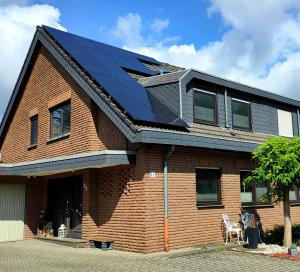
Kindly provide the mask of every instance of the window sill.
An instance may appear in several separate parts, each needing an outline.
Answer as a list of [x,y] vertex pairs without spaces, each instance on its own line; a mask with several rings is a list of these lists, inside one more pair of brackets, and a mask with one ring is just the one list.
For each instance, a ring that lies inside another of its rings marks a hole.
[[214,209],[222,208],[226,207],[222,204],[197,204],[197,208],[200,209]]
[[253,129],[252,128],[246,129],[248,128],[244,128],[236,127],[232,125],[232,129],[238,131],[249,132],[253,132]]
[[71,133],[67,133],[56,137],[50,138],[47,142],[47,144],[62,140],[67,139],[65,138],[69,138],[70,134]]
[[256,208],[254,209],[261,208],[274,208],[274,205],[272,204],[257,204],[255,205],[242,205],[242,208]]
[[219,127],[219,126],[218,122],[208,122],[202,121],[198,119],[195,119],[194,118],[193,123],[198,124],[200,124],[210,126]]
[[34,145],[29,145],[27,149],[30,150],[36,149],[38,145],[36,144],[32,144]]
[[294,202],[289,204],[291,205],[289,206],[293,207],[300,206],[300,202]]

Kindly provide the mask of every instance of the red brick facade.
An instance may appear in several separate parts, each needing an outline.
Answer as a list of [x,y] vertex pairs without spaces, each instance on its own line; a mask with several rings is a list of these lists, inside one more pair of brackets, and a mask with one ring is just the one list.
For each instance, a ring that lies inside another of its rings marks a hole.
[[[53,157],[107,149],[116,150],[136,149],[136,165],[125,167],[112,167],[100,169],[92,169],[56,175],[60,177],[83,174],[83,239],[114,239],[116,248],[147,253],[148,252],[162,251],[164,247],[164,231],[163,211],[164,204],[162,163],[168,148],[162,146],[146,145],[138,148],[130,143],[122,134],[50,55],[45,49],[41,48],[37,56],[21,98],[1,148],[3,163],[21,162]],[[170,249],[186,247],[202,244],[223,242],[222,223],[222,214],[227,213],[231,220],[239,221],[241,212],[240,187],[240,170],[253,168],[249,154],[241,153],[177,147],[169,160],[169,231]],[[15,179],[0,176],[0,182],[26,182],[25,238],[29,239],[35,234],[36,226],[41,210],[47,210],[47,184],[54,176],[39,178],[27,177]],[[221,192],[222,206],[214,207],[196,207],[196,180],[195,167],[215,167],[221,169]],[[71,98],[71,133],[68,138],[55,142],[48,142],[50,122],[49,107]],[[257,209],[263,229],[268,229],[283,223],[282,205]],[[38,146],[34,149],[28,149],[30,134],[30,116],[37,113],[39,117],[39,129]],[[292,207],[292,223],[300,223],[300,207]],[[149,172],[156,172],[155,178],[150,177]]]

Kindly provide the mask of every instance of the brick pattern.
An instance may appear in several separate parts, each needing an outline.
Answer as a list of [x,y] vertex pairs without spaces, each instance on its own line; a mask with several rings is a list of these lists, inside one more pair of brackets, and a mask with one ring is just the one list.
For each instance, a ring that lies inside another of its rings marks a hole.
[[[103,114],[99,108],[94,108],[90,98],[85,93],[53,58],[46,49],[42,47],[36,58],[35,62],[31,71],[14,116],[7,133],[1,148],[3,163],[10,163],[49,158],[64,155],[70,155],[78,153],[108,149],[124,149],[127,145],[125,137],[116,128],[110,120]],[[50,134],[50,117],[49,106],[53,106],[71,97],[71,132],[69,137],[59,141],[53,142],[48,142]],[[39,122],[38,147],[33,149],[28,149],[30,142],[30,120],[29,116],[31,111],[38,111]]]
[[143,232],[144,221],[139,218],[144,212],[143,205],[138,204],[144,200],[141,191],[143,187],[142,181],[138,182],[133,182],[132,175],[132,169],[128,167],[112,167],[110,168],[101,170],[93,169],[89,170],[84,174],[83,195],[83,216],[82,221],[83,239],[90,240],[111,240],[115,241],[114,247],[118,249],[137,251],[143,251],[143,245],[144,241]]
[[[250,169],[253,165],[250,159],[250,155],[239,153],[217,151],[186,148],[177,148],[170,160],[169,167],[169,229],[170,249],[182,248],[200,244],[215,243],[222,243],[224,239],[222,220],[222,214],[227,213],[232,221],[240,222],[240,217],[242,210],[240,199],[240,169]],[[156,178],[150,178],[145,174],[145,196],[147,211],[145,226],[146,230],[146,245],[145,252],[159,251],[163,250],[163,187],[162,162],[165,151],[163,147],[152,147],[147,153],[145,166],[147,166],[145,173],[152,171],[156,171]],[[223,206],[214,208],[208,207],[197,207],[196,202],[196,190],[195,167],[216,167],[221,169],[221,194]],[[255,210],[260,218],[264,230],[273,228],[274,226],[283,224],[283,215],[282,205],[276,205],[272,208],[261,208]],[[291,207],[293,223],[300,223],[299,207]]]
[[111,240],[115,241],[114,248],[132,251],[144,251],[144,247],[145,239],[144,235],[145,219],[145,210],[143,194],[144,188],[144,183],[142,179],[134,181],[133,174],[135,170],[129,167],[112,167],[112,168],[100,170],[91,170],[85,182],[84,195],[83,199],[84,205],[83,228],[83,238],[90,240]]
[[47,183],[44,179],[40,178],[30,178],[25,182],[26,186],[25,203],[25,222],[24,239],[32,239],[35,234],[36,236],[37,229],[37,225],[41,211],[44,210],[46,213],[47,201]]

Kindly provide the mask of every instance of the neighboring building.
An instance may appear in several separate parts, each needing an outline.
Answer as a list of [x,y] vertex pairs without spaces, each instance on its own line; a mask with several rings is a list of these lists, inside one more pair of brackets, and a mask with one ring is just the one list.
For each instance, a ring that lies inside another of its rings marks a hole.
[[[238,221],[243,210],[251,210],[257,212],[264,230],[272,228],[277,224],[283,224],[282,205],[275,205],[261,201],[260,196],[267,191],[267,186],[244,186],[243,179],[254,166],[250,153],[267,138],[276,135],[291,137],[299,134],[299,114],[300,102],[241,84],[190,69],[186,70],[162,63],[150,58],[43,26],[38,27],[2,122],[0,128],[0,241],[31,239],[36,233],[40,213],[44,210],[50,220],[54,221],[55,231],[62,222],[68,226],[70,237],[92,240],[115,240],[115,248],[146,253],[163,250],[167,247],[173,249],[209,243],[220,243],[224,241],[222,226],[222,214],[227,213],[233,221]],[[293,223],[300,223],[299,192],[297,188],[290,195],[293,201],[291,210]]]

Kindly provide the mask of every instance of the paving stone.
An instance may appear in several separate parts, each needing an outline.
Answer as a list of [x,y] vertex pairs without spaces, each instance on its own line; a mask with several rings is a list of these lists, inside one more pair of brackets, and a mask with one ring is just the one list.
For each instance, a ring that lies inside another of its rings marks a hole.
[[232,271],[253,272],[262,272],[266,271],[279,272],[300,271],[300,263],[295,261],[283,260],[271,257],[227,250],[226,249],[214,251],[188,250],[181,250],[168,253],[158,253],[145,255],[114,250],[108,251],[104,251],[97,249],[76,249],[35,240],[31,241],[25,241],[4,243],[0,243],[0,271],[11,272],[35,272],[70,271],[74,272],[93,271],[141,271],[145,272],[150,271],[168,272],[187,271],[191,272],[195,271],[234,272]]

